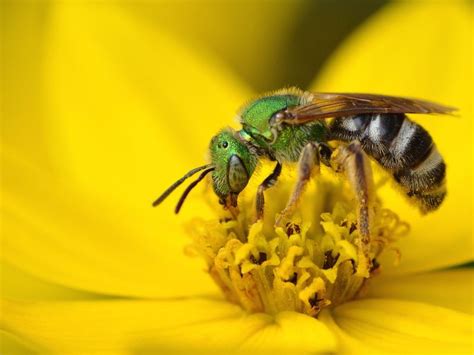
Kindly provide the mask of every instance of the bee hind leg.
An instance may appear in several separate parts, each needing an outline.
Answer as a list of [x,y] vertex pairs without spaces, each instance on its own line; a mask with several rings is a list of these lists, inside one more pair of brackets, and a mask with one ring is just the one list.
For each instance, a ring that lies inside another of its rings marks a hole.
[[300,155],[298,166],[298,176],[297,181],[287,204],[283,211],[276,218],[275,226],[281,226],[283,221],[294,212],[304,191],[306,186],[313,174],[319,174],[320,170],[320,144],[313,142],[309,142],[303,149]]
[[355,195],[357,203],[357,214],[359,235],[356,244],[358,248],[359,259],[357,273],[361,276],[368,276],[371,266],[371,260],[369,256],[369,252],[373,207],[375,195],[374,194],[374,183],[369,160],[358,141],[354,141],[346,146],[340,146],[332,157],[331,162],[331,166],[337,171],[344,172]]

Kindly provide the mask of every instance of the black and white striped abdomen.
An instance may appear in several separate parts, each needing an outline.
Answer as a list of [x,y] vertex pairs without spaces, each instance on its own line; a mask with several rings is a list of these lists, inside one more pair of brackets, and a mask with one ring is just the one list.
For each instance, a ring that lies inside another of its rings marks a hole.
[[383,167],[391,172],[394,178],[404,189],[407,195],[419,202],[422,210],[426,212],[436,209],[441,203],[446,195],[445,181],[446,166],[431,137],[425,129],[411,120],[403,114],[365,114],[356,116],[334,119],[330,125],[330,139],[348,142],[359,139],[365,152],[372,157]]

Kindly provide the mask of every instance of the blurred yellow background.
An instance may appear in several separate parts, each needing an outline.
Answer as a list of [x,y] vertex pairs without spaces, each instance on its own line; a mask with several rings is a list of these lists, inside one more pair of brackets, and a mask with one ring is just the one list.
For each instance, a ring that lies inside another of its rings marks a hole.
[[[180,259],[187,239],[180,226],[198,212],[208,216],[198,193],[190,198],[179,219],[172,215],[173,198],[156,211],[149,206],[157,194],[186,171],[205,162],[208,141],[219,128],[233,124],[236,109],[255,94],[292,85],[320,91],[359,91],[419,97],[460,107],[459,117],[421,117],[416,120],[430,131],[447,161],[449,196],[441,212],[413,224],[414,238],[403,252],[409,271],[421,271],[428,262],[430,270],[472,261],[472,67],[472,1],[389,2],[385,1],[281,1],[1,1],[2,88],[1,131],[2,147],[2,297],[19,300],[107,299],[111,297],[158,297],[184,294],[190,286],[174,275],[157,271],[180,260],[180,271],[193,283],[193,292],[207,292],[212,286],[198,261]],[[421,219],[391,188],[381,193],[406,219]],[[13,353],[27,352],[34,346],[2,331],[4,350]]]

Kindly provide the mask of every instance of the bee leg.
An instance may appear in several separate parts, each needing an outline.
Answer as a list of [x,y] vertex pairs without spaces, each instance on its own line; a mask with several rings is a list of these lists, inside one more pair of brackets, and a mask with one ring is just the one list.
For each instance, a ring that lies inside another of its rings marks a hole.
[[356,242],[358,247],[359,259],[357,272],[362,276],[368,276],[371,265],[371,260],[369,256],[369,251],[374,195],[374,183],[370,163],[359,142],[355,141],[346,146],[341,146],[333,155],[331,163],[332,167],[337,171],[343,171],[347,177],[356,197],[357,203],[357,212],[359,236]]
[[257,191],[256,202],[256,214],[257,220],[263,219],[264,211],[264,191],[269,188],[273,186],[277,181],[282,169],[282,165],[278,161],[273,171],[259,186]]
[[320,173],[320,145],[310,141],[303,149],[300,155],[298,166],[298,179],[288,202],[285,208],[278,216],[275,222],[275,226],[281,226],[282,221],[293,213],[297,206],[301,196],[304,191],[306,185],[314,173]]
[[238,194],[231,193],[225,198],[219,201],[223,206],[225,210],[228,210],[231,215],[232,215],[233,219],[237,220],[239,213],[239,209],[237,204]]

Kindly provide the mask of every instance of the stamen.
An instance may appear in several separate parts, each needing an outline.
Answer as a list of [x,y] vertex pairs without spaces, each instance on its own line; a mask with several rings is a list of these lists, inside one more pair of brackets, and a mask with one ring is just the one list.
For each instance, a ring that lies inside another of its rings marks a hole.
[[[368,280],[381,272],[380,256],[383,252],[392,248],[393,242],[407,231],[408,225],[400,220],[396,214],[382,207],[378,200],[373,207],[373,224],[369,249],[369,260],[362,260],[357,242],[358,232],[355,206],[350,192],[344,183],[321,178],[316,187],[310,187],[297,212],[284,228],[273,226],[276,215],[267,213],[265,220],[254,223],[247,223],[255,205],[252,197],[243,198],[238,202],[241,212],[237,219],[230,219],[226,216],[221,215],[213,221],[196,220],[191,223],[189,230],[193,239],[192,249],[206,260],[209,273],[222,290],[229,301],[236,303],[249,312],[264,312],[272,314],[285,310],[300,312],[316,317],[323,308],[332,307],[358,297],[366,290]],[[282,181],[267,200],[278,206],[285,204],[287,200],[291,182]],[[359,268],[366,268],[370,260],[372,265],[369,274],[358,272]],[[267,205],[268,210],[275,212],[275,208]]]

